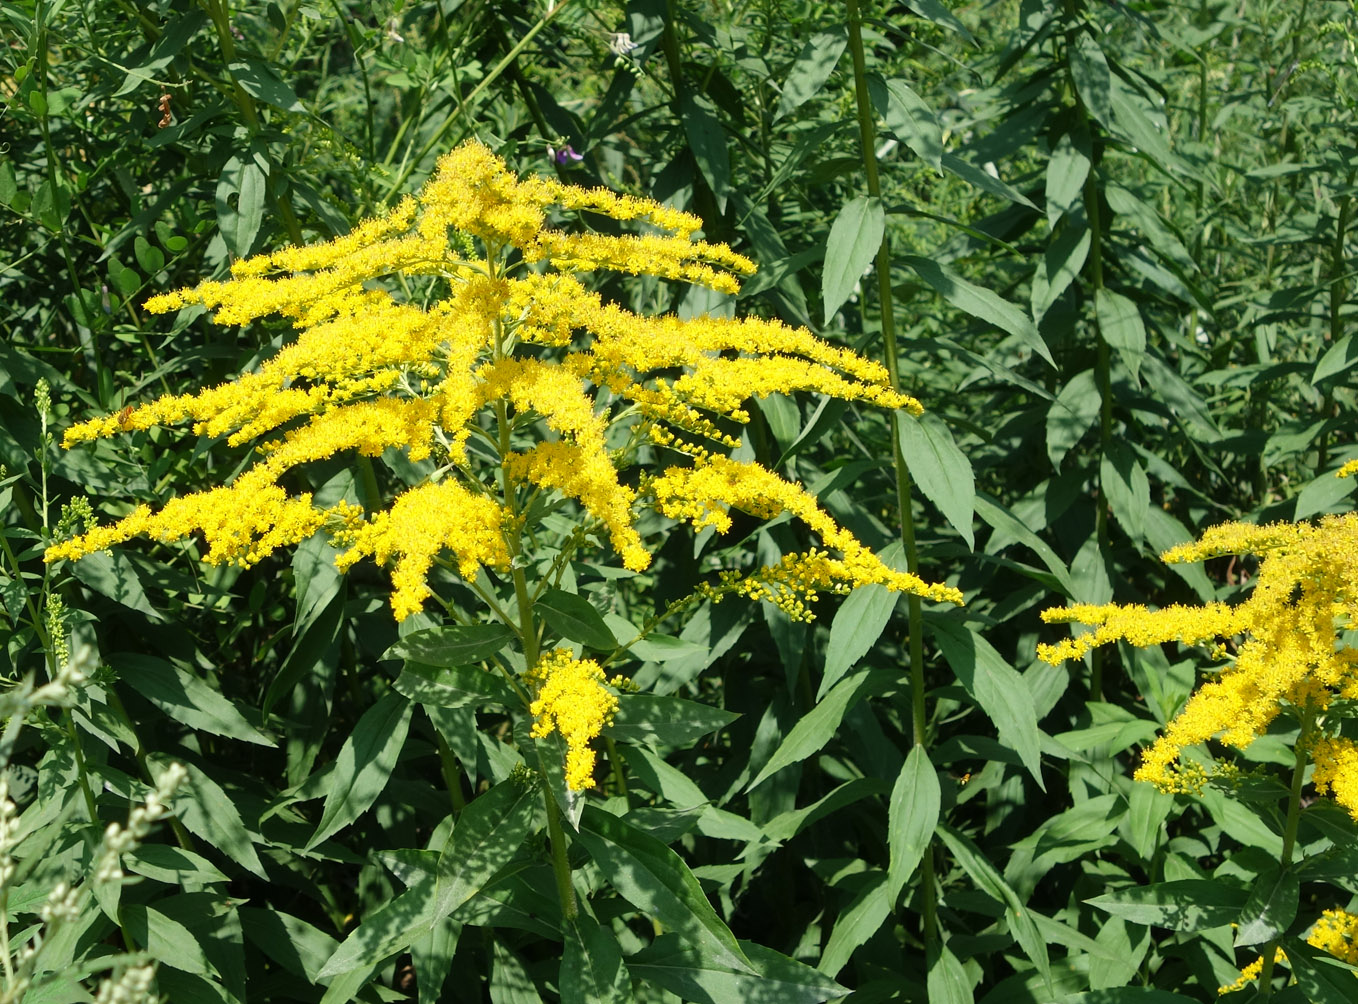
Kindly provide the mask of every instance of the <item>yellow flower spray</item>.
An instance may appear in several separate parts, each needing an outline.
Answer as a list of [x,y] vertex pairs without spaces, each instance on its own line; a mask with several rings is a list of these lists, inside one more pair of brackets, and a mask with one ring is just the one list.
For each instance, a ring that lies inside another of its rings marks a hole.
[[[653,201],[515,175],[485,147],[471,142],[446,155],[424,190],[342,238],[238,261],[230,278],[155,297],[146,306],[155,313],[201,304],[222,324],[243,324],[275,313],[292,319],[299,335],[257,369],[221,386],[159,400],[67,429],[64,445],[187,421],[198,435],[254,444],[257,461],[229,484],[172,499],[157,511],[147,507],[49,548],[47,561],[77,558],[141,536],[169,542],[201,534],[207,562],[248,565],[322,531],[335,542],[341,570],[367,558],[390,567],[392,610],[399,621],[418,611],[435,595],[429,578],[436,565],[457,573],[519,636],[536,736],[558,729],[567,742],[569,788],[591,785],[592,742],[613,710],[599,667],[556,653],[538,659],[541,630],[532,609],[543,588],[558,585],[571,550],[595,535],[608,541],[626,570],[644,571],[653,557],[638,520],[645,513],[725,532],[736,509],[758,518],[795,517],[820,538],[821,546],[760,568],[728,569],[702,587],[713,601],[733,592],[774,602],[796,618],[808,618],[817,593],[872,583],[933,600],[962,602],[958,590],[893,570],[827,515],[805,489],[752,462],[731,459],[751,399],[803,391],[920,414],[919,402],[892,389],[883,366],[774,320],[640,316],[592,292],[578,275],[601,270],[690,282],[731,294],[754,265],[726,246],[693,239],[701,220]],[[345,502],[319,508],[310,493],[289,491],[289,473],[345,452],[375,459],[395,449],[430,472],[381,508]],[[525,575],[538,527],[528,524],[535,503],[577,505],[582,524],[540,583],[530,586]],[[606,217],[636,232],[580,232],[556,224],[583,213]],[[496,603],[495,589],[512,583],[513,603]]]
[[[1134,777],[1168,792],[1197,794],[1215,777],[1230,779],[1234,765],[1213,758],[1209,767],[1183,757],[1186,750],[1214,740],[1243,751],[1284,713],[1300,722],[1281,861],[1287,868],[1295,844],[1304,772],[1309,762],[1314,767],[1311,780],[1319,794],[1328,794],[1358,821],[1358,744],[1338,732],[1349,702],[1358,696],[1358,649],[1351,644],[1349,632],[1358,626],[1358,513],[1323,517],[1315,524],[1224,524],[1207,530],[1199,542],[1176,547],[1161,556],[1166,563],[1196,561],[1228,555],[1253,554],[1261,560],[1248,598],[1239,604],[1210,603],[1199,607],[1174,606],[1153,610],[1140,605],[1075,605],[1043,611],[1045,622],[1082,624],[1092,630],[1056,644],[1038,646],[1039,657],[1053,664],[1082,656],[1097,646],[1121,640],[1141,648],[1171,642],[1205,647],[1222,668],[1190,697],[1185,707],[1144,754]],[[1327,912],[1310,934],[1310,943],[1351,961],[1358,918],[1339,910]],[[1275,961],[1286,956],[1273,945],[1223,993],[1260,976],[1266,987]],[[1339,474],[1351,474],[1357,464],[1344,467]]]

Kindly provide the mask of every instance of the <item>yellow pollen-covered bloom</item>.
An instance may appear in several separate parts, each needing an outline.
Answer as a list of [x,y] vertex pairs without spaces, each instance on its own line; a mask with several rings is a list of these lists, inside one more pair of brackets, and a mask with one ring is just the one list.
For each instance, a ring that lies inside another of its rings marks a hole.
[[559,649],[543,654],[529,676],[537,694],[529,709],[535,720],[530,733],[537,739],[557,731],[567,744],[565,772],[567,786],[572,790],[582,790],[591,786],[596,757],[591,742],[612,719],[618,708],[618,700],[607,687],[604,671],[595,660],[576,660],[568,650]]
[[[637,315],[587,288],[584,273],[606,270],[693,282],[731,293],[754,264],[726,245],[694,240],[700,219],[651,200],[517,175],[482,145],[468,142],[441,158],[436,173],[418,194],[335,240],[270,252],[233,264],[230,277],[151,298],[152,313],[200,304],[221,324],[242,324],[277,314],[292,321],[296,337],[252,371],[222,385],[167,397],[67,428],[64,445],[178,423],[232,446],[253,445],[255,462],[228,485],[147,508],[48,549],[47,560],[71,559],[143,536],[166,541],[201,534],[211,561],[253,562],[321,531],[342,548],[341,569],[367,557],[390,565],[396,618],[416,613],[430,594],[428,578],[441,556],[463,577],[512,566],[537,540],[526,512],[564,507],[575,511],[582,541],[608,540],[628,570],[643,571],[652,559],[638,522],[649,508],[699,526],[721,524],[730,505],[766,519],[789,512],[819,536],[823,549],[793,555],[752,575],[717,580],[711,591],[767,598],[805,617],[816,592],[874,582],[934,599],[961,602],[958,591],[892,570],[827,515],[803,489],[760,467],[719,455],[739,445],[750,402],[773,394],[807,393],[920,414],[920,402],[893,389],[882,365],[775,320]],[[419,463],[422,481],[384,501],[379,477],[365,477],[366,513],[351,503],[320,509],[306,490],[308,465],[347,453],[385,463],[400,479]],[[693,462],[655,477],[627,470],[655,456],[655,443]],[[583,232],[558,221],[588,211],[626,224],[618,233]]]
[[[1181,761],[1182,750],[1215,739],[1241,750],[1263,733],[1286,708],[1302,708],[1312,715],[1325,711],[1334,699],[1358,697],[1358,654],[1342,637],[1358,620],[1358,513],[1323,517],[1317,524],[1227,524],[1209,529],[1198,542],[1175,547],[1163,555],[1164,561],[1190,561],[1247,551],[1262,558],[1248,598],[1234,607],[1215,602],[1201,607],[1077,606],[1044,611],[1046,622],[1084,624],[1094,630],[1056,644],[1039,646],[1039,657],[1053,663],[1081,656],[1096,646],[1119,640],[1141,647],[1169,642],[1205,646],[1219,659],[1230,641],[1235,652],[1213,679],[1202,685],[1144,756],[1135,776],[1169,791],[1199,790],[1209,775],[1201,765]],[[1358,756],[1349,740],[1316,736],[1308,749],[1316,764],[1316,784],[1358,818]]]

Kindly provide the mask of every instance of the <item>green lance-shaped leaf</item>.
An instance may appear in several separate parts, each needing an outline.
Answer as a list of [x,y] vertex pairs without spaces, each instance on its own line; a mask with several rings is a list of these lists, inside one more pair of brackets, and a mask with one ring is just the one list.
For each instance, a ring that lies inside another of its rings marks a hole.
[[941,159],[943,152],[942,129],[932,108],[901,79],[884,80],[876,74],[870,74],[867,80],[873,106],[893,135],[924,161],[937,170],[941,169]]
[[373,913],[335,950],[318,975],[322,979],[374,965],[406,949],[442,920],[475,897],[493,876],[512,859],[534,826],[537,794],[533,787],[510,777],[468,804],[458,819],[439,857],[436,873],[417,876],[405,891]]
[[534,607],[552,629],[565,638],[596,650],[609,651],[616,647],[616,638],[601,615],[584,596],[553,588],[545,591],[537,601]]
[[912,749],[894,785],[889,802],[888,833],[890,851],[887,888],[890,903],[895,903],[928,849],[938,822],[941,803],[941,791],[936,772],[924,747],[916,745]]
[[1139,379],[1140,366],[1145,353],[1146,343],[1145,327],[1136,304],[1128,298],[1103,288],[1096,290],[1095,303],[1100,333],[1109,346],[1115,349],[1134,378]]
[[1101,400],[1093,369],[1087,369],[1070,378],[1049,407],[1046,422],[1046,442],[1048,455],[1054,467],[1059,470],[1062,460],[1092,426],[1099,416]]
[[418,704],[447,708],[476,707],[491,703],[506,708],[521,706],[519,699],[511,687],[502,679],[482,669],[466,666],[437,668],[408,662],[393,685],[396,691]]
[[1281,935],[1291,924],[1297,914],[1299,902],[1299,879],[1293,870],[1273,867],[1260,874],[1240,914],[1234,945],[1238,947],[1263,944]]
[[1051,968],[1045,942],[1027,908],[977,846],[965,836],[945,824],[940,824],[937,832],[950,851],[955,861],[981,890],[1005,905],[1005,915],[1015,939],[1046,982],[1049,993],[1054,989]]
[[228,71],[246,93],[256,99],[286,111],[298,112],[305,111],[297,95],[269,63],[262,59],[249,58],[229,64]]
[[402,638],[388,649],[383,658],[398,658],[432,667],[456,667],[471,666],[490,659],[514,639],[513,631],[503,625],[494,624],[462,625],[431,628],[413,632]]
[[779,770],[805,759],[820,750],[832,739],[848,709],[865,695],[893,683],[891,675],[885,671],[872,672],[862,669],[844,678],[813,708],[797,722],[758,774],[746,787],[746,791],[753,790]]
[[1049,350],[1029,316],[1016,306],[989,290],[971,283],[939,262],[913,255],[904,255],[899,259],[915,271],[917,275],[954,306],[1011,334],[1054,367],[1055,363]]
[[1015,751],[1038,784],[1046,790],[1041,774],[1040,756],[1041,734],[1032,697],[1023,678],[986,640],[955,617],[933,615],[928,617],[926,623],[942,651],[947,662],[966,690],[995,724],[1001,742]]
[[1247,893],[1243,888],[1220,881],[1189,879],[1124,889],[1087,900],[1089,905],[1135,923],[1181,931],[1199,931],[1230,924],[1238,919],[1247,899]]
[[741,715],[706,705],[670,696],[647,694],[623,694],[618,697],[619,706],[612,723],[605,728],[605,733],[613,738],[632,743],[657,743],[670,746],[683,746],[734,722]]
[[1076,39],[1076,44],[1068,49],[1068,56],[1071,76],[1081,99],[1092,118],[1106,127],[1111,127],[1113,119],[1111,99],[1111,82],[1112,74],[1103,51],[1095,40],[1086,32],[1081,32]]
[[330,788],[317,829],[305,846],[309,850],[354,821],[372,805],[385,787],[404,745],[414,705],[400,693],[389,693],[360,718],[352,734],[343,744],[330,779]]
[[868,880],[837,919],[817,967],[820,971],[829,975],[838,974],[848,962],[853,952],[881,928],[891,910],[886,877],[880,872]]
[[827,241],[822,279],[822,296],[824,304],[824,317],[827,325],[847,299],[872,262],[880,247],[885,227],[885,216],[880,198],[860,195],[842,207],[831,227]]
[[1355,984],[1358,980],[1358,969],[1295,938],[1286,938],[1282,946],[1288,958],[1288,965],[1303,995],[1303,999],[1314,1004],[1342,1004],[1353,1001]]
[[1087,259],[1092,243],[1092,234],[1082,214],[1071,214],[1046,249],[1035,270],[1031,288],[1030,305],[1035,321],[1039,323],[1054,304],[1078,277]]
[[633,976],[696,1004],[813,1004],[844,997],[848,991],[818,970],[755,943],[743,941],[739,943],[754,968],[735,970],[704,957],[676,935],[666,934],[656,939],[651,945],[627,959],[627,968]]
[[231,702],[217,690],[197,678],[166,661],[152,656],[127,653],[114,656],[111,661],[118,669],[121,680],[169,716],[194,729],[263,746],[275,746],[274,741],[254,728]]
[[[172,805],[174,813],[191,833],[205,840],[229,858],[261,878],[268,877],[256,852],[239,810],[226,792],[210,777],[192,763],[185,763],[188,776],[176,791]],[[165,766],[159,762],[154,762],[153,773],[158,774]]]
[[966,971],[956,956],[947,946],[940,943],[933,943],[928,946],[927,975],[926,979],[927,999],[933,1004],[970,1004],[974,1000],[971,981],[967,976]]
[[263,170],[253,160],[245,161],[233,155],[224,166],[216,187],[216,209],[220,231],[229,251],[236,257],[245,257],[250,253],[263,222],[267,190],[267,181]]
[[1146,515],[1150,507],[1150,490],[1147,474],[1131,447],[1124,441],[1116,440],[1110,443],[1101,459],[1100,472],[1101,488],[1119,524],[1132,540],[1139,543],[1146,535]]
[[775,122],[787,115],[819,93],[835,69],[848,43],[847,32],[842,27],[819,32],[809,39],[792,65],[782,85],[780,99],[774,115]]
[[619,894],[637,908],[678,934],[704,958],[737,971],[754,971],[730,930],[713,909],[687,865],[675,852],[651,835],[593,805],[587,805],[582,816],[578,839]]
[[586,915],[580,914],[564,927],[562,934],[565,941],[560,972],[560,992],[562,1004],[627,1004],[632,1000],[631,985],[627,969],[623,964],[621,949],[611,929],[600,926]]
[[[829,639],[826,646],[826,657],[824,670],[816,699],[820,702],[843,677],[873,646],[886,628],[900,595],[879,585],[872,584],[855,588],[840,606],[832,620]],[[894,549],[899,556],[903,551],[897,542],[885,550]],[[882,557],[887,564],[894,566],[884,550]]]
[[1065,132],[1052,150],[1047,163],[1045,183],[1046,210],[1049,223],[1053,225],[1064,214],[1082,205],[1083,188],[1091,166],[1088,134],[1074,136]]
[[948,521],[966,541],[969,547],[974,548],[973,522],[975,493],[975,480],[970,461],[957,445],[948,427],[938,417],[927,414],[918,419],[900,412],[897,423],[899,444],[911,476],[925,496],[936,505]]
[[730,167],[725,132],[712,102],[703,94],[685,90],[681,96],[680,113],[690,148],[701,172],[716,197],[719,211],[724,213],[730,193]]

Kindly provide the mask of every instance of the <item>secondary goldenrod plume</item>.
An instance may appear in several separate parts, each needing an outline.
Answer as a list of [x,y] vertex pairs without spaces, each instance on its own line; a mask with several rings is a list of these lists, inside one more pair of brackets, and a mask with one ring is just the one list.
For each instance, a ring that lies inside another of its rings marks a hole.
[[[156,512],[148,508],[48,549],[47,560],[79,557],[140,535],[167,541],[203,534],[207,561],[248,564],[324,530],[341,548],[342,569],[366,557],[392,565],[393,607],[398,620],[420,609],[431,594],[428,577],[437,562],[472,580],[482,568],[507,569],[534,538],[528,503],[573,504],[610,543],[627,569],[642,571],[652,559],[637,522],[643,511],[725,529],[732,507],[765,519],[789,512],[818,534],[825,549],[791,555],[767,568],[735,571],[708,587],[713,597],[732,591],[771,599],[803,617],[816,591],[872,582],[935,599],[961,602],[959,591],[893,571],[825,514],[805,490],[756,465],[729,460],[752,398],[805,391],[919,414],[919,402],[892,389],[883,366],[773,320],[645,317],[602,299],[578,275],[601,269],[696,283],[731,294],[754,265],[725,245],[694,240],[700,219],[647,200],[535,178],[520,179],[484,147],[471,142],[446,155],[423,192],[337,240],[260,255],[234,264],[231,278],[155,297],[146,306],[155,313],[203,304],[220,324],[242,324],[276,313],[292,319],[300,335],[257,369],[221,386],[160,400],[67,429],[64,445],[158,425],[192,421],[196,434],[256,445],[258,461],[229,485],[175,499]],[[376,512],[346,501],[321,509],[307,492],[289,492],[304,465],[350,451],[373,459],[395,450],[422,467],[423,479]],[[559,224],[582,212],[609,217],[637,232],[574,233]],[[620,470],[656,464],[651,474],[624,480]]]
[[1236,606],[1214,603],[1202,607],[1074,606],[1044,611],[1044,621],[1086,624],[1094,630],[1055,645],[1039,646],[1039,657],[1052,663],[1081,656],[1096,646],[1123,639],[1140,648],[1168,642],[1210,646],[1213,656],[1226,660],[1218,676],[1201,687],[1145,755],[1135,776],[1168,791],[1199,791],[1210,775],[1201,764],[1181,760],[1184,749],[1214,739],[1243,750],[1287,709],[1320,725],[1306,731],[1298,755],[1308,755],[1316,764],[1312,782],[1358,818],[1358,745],[1338,734],[1331,735],[1323,714],[1337,699],[1358,699],[1358,651],[1349,645],[1348,632],[1358,625],[1358,513],[1323,517],[1316,525],[1280,523],[1262,526],[1233,523],[1209,529],[1198,543],[1176,547],[1161,557],[1168,562],[1195,561],[1228,554],[1253,553],[1262,559],[1248,599]]

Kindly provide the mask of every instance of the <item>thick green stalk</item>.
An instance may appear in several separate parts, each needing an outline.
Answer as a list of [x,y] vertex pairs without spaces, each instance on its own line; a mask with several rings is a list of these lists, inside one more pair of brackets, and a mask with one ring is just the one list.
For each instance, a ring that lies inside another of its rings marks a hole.
[[[1329,321],[1328,340],[1330,346],[1337,344],[1343,333],[1343,324],[1341,314],[1347,290],[1345,279],[1347,229],[1351,221],[1352,195],[1345,194],[1340,201],[1331,255],[1330,270]],[[1322,418],[1329,419],[1335,414],[1334,387],[1332,381],[1327,384],[1322,405]],[[1324,470],[1328,457],[1329,434],[1327,430],[1320,435],[1317,449],[1317,470]],[[1351,190],[1358,170],[1350,169],[1344,186],[1347,194]]]
[[[1303,719],[1299,735],[1294,746],[1295,763],[1291,783],[1279,865],[1284,871],[1290,867],[1298,829],[1305,770],[1309,760],[1304,752],[1315,724],[1315,712],[1308,706],[1303,711]],[[1259,1001],[1263,1004],[1271,998],[1271,981],[1277,952],[1281,942],[1281,936],[1272,940],[1264,947],[1262,968],[1259,979]]]
[[[875,123],[867,88],[866,64],[862,35],[862,19],[858,0],[847,0],[850,51],[852,55],[857,113],[865,173],[870,197],[881,199],[881,190],[875,154]],[[924,669],[922,643],[922,605],[919,596],[909,595],[907,599],[908,644],[913,745],[926,748],[926,715]],[[899,445],[899,412],[892,411],[890,421],[897,500],[901,521],[901,537],[909,572],[918,574],[919,559],[913,523],[912,484]],[[890,276],[889,233],[884,229],[876,260],[876,269],[886,365],[893,389],[900,390],[898,351]],[[923,914],[923,937],[928,944],[936,937],[937,927],[933,855],[926,851],[920,865],[920,902]]]

